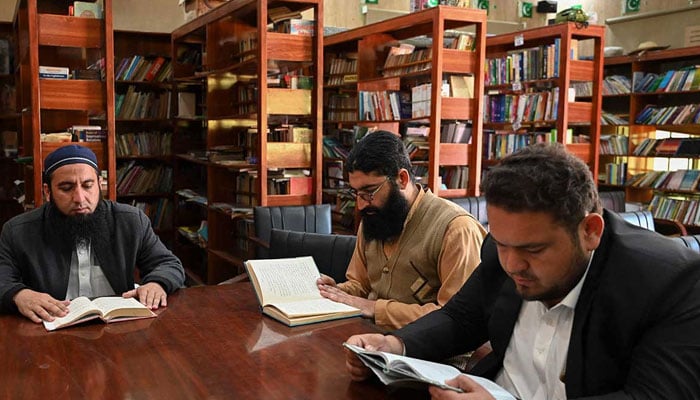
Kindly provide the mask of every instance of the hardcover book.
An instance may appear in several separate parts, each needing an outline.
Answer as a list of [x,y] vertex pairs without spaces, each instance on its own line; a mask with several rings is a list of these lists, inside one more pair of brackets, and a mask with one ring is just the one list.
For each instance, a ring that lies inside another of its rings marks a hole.
[[362,315],[359,309],[322,297],[316,284],[316,280],[321,276],[312,256],[292,258],[247,260],[245,266],[264,314],[269,316],[289,326],[294,326],[358,316]]
[[69,307],[69,312],[65,317],[57,318],[51,322],[44,321],[43,324],[47,331],[51,331],[62,328],[78,324],[95,319],[100,319],[106,323],[118,322],[137,319],[157,317],[155,313],[134,298],[125,298],[124,297],[102,297],[91,300],[86,297],[79,297],[71,300]]

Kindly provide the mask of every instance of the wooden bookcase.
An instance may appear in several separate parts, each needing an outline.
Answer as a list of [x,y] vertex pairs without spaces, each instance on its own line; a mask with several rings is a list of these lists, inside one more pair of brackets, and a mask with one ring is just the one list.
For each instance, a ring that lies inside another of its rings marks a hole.
[[[603,71],[603,52],[604,26],[563,23],[490,37],[486,41],[487,65],[484,122],[486,167],[519,147],[538,141],[553,141],[564,143],[568,149],[586,162],[596,177],[598,172],[598,144],[600,132],[601,104],[601,86]],[[568,88],[581,85],[588,89],[584,95],[573,95]],[[589,48],[593,53],[588,57],[578,57],[579,47]]]
[[21,165],[16,162],[18,148],[21,144],[20,116],[17,110],[17,90],[15,72],[16,42],[12,24],[8,23],[0,23],[0,39],[3,43],[0,49],[0,134],[4,135],[0,139],[2,146],[0,153],[0,225],[12,217],[22,212],[22,206],[15,198],[21,194],[13,181],[23,179]]
[[[243,262],[254,254],[248,238],[252,233],[252,206],[280,206],[321,203],[321,135],[317,133],[321,124],[321,91],[323,50],[323,2],[315,0],[285,1],[246,0],[227,2],[172,32],[172,54],[174,77],[175,128],[173,147],[176,152],[175,182],[177,235],[174,248],[183,261],[191,281],[203,283],[219,282],[244,271]],[[283,6],[288,14],[305,11],[311,15],[314,36],[281,32],[270,23]],[[277,78],[288,83],[285,88],[277,83]],[[231,212],[232,208],[243,208],[241,212]],[[191,235],[184,227],[199,234]]]
[[[484,64],[485,56],[486,16],[485,11],[447,6],[438,6],[424,10],[328,36],[325,40],[324,140],[328,149],[330,141],[347,151],[358,139],[357,133],[369,127],[390,131],[403,136],[405,140],[420,142],[422,157],[412,159],[417,176],[423,184],[442,197],[478,196],[482,156],[481,127]],[[355,227],[354,206],[341,196],[345,183],[342,175],[344,155],[327,151],[327,155],[324,159],[325,193],[329,202],[337,204],[334,215],[336,229],[353,231]],[[441,94],[442,83],[454,77],[473,81],[473,93],[470,98]],[[467,143],[452,143],[440,137],[449,124],[471,122],[471,141]],[[393,56],[391,48],[402,44],[415,46],[411,55]],[[464,179],[460,183],[450,184],[447,178],[449,171],[460,171]],[[471,43],[466,49],[451,49],[451,42],[459,40],[460,36]],[[424,90],[420,99],[413,88],[422,85]],[[422,133],[424,137],[410,135],[414,131]]]
[[[690,232],[700,232],[700,219],[696,219],[700,191],[693,176],[700,174],[700,148],[692,144],[700,145],[700,115],[700,46],[648,52],[644,52],[634,56],[621,56],[605,58],[605,79],[610,90],[603,94],[603,111],[617,118],[602,127],[600,164],[602,169],[599,183],[600,187],[625,190],[627,202],[640,202],[653,211],[655,218],[675,220],[686,225]],[[603,174],[606,165],[610,173]],[[652,108],[657,111],[649,113]]]
[[[32,157],[32,162],[25,172],[26,206],[39,206],[43,202],[42,181],[43,160],[47,154],[66,143],[40,141],[40,133],[64,132],[73,125],[99,125],[108,132],[105,141],[80,143],[95,150],[100,168],[107,173],[107,186],[106,197],[116,199],[116,179],[114,141],[115,124],[114,111],[114,76],[112,18],[112,0],[104,0],[104,16],[100,19],[68,16],[68,11],[71,1],[37,0],[21,0],[18,5],[15,24],[17,30],[19,79],[21,90],[19,90],[20,107],[23,111],[21,116],[23,149],[21,156]],[[44,79],[39,77],[39,66],[68,67],[72,73],[76,70],[83,70],[103,59],[103,76],[101,80],[76,79]]]
[[171,41],[170,34],[127,31],[114,31],[115,96],[115,144],[117,176],[116,187],[118,201],[134,205],[142,209],[150,218],[155,231],[165,243],[170,245],[172,241],[173,205],[172,182],[173,171],[172,150],[173,122],[171,118],[172,98],[172,84]]

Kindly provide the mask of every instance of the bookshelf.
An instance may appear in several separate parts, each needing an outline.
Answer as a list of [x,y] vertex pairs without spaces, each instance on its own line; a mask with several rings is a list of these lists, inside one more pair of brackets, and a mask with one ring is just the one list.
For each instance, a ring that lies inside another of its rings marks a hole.
[[[343,161],[350,148],[369,129],[381,129],[401,134],[412,153],[412,162],[420,182],[442,197],[461,197],[478,195],[481,165],[481,122],[483,86],[482,81],[485,52],[486,13],[480,10],[445,6],[431,8],[328,36],[325,41],[324,132],[324,193],[328,202],[335,204],[334,219],[336,229],[353,232],[356,227],[353,202],[343,197],[340,189],[344,188]],[[443,95],[441,82],[468,81],[470,96],[448,90]],[[471,130],[471,141],[447,140],[447,131],[460,125],[464,137],[469,122]]]
[[20,117],[17,111],[17,93],[15,81],[15,73],[14,62],[16,50],[15,35],[11,23],[0,23],[0,142],[2,146],[0,152],[0,225],[23,210],[21,205],[15,198],[21,194],[13,181],[22,179],[22,168],[16,161],[21,134],[20,127]]
[[605,80],[607,88],[603,95],[603,109],[608,120],[602,128],[600,166],[607,166],[607,173],[600,172],[599,183],[601,187],[625,190],[627,201],[641,203],[652,211],[655,218],[673,220],[686,225],[688,232],[700,232],[700,215],[697,211],[697,203],[700,199],[696,177],[700,172],[700,137],[700,67],[700,46],[648,52],[635,56],[610,57],[605,59]]
[[172,81],[171,44],[170,34],[127,31],[114,31],[115,94],[115,115],[116,189],[118,201],[131,204],[143,210],[150,217],[154,230],[164,243],[172,247],[173,229],[173,192],[172,181],[173,171],[172,150],[173,122],[171,118],[172,98]]
[[[107,173],[107,188],[105,196],[110,199],[116,199],[116,163],[114,147],[115,120],[114,115],[114,77],[112,15],[112,0],[104,0],[104,17],[99,19],[68,16],[68,10],[73,1],[21,0],[18,4],[15,20],[18,43],[18,74],[21,87],[19,91],[20,107],[24,111],[21,116],[22,134],[22,157],[31,157],[31,162],[25,172],[26,207],[42,205],[42,179],[43,159],[50,152],[67,143],[42,141],[41,134],[63,132],[75,125],[91,125],[100,126],[107,136],[101,141],[88,141],[80,143],[95,151],[100,168]],[[39,77],[39,66],[46,66],[68,68],[72,76],[80,76],[82,79],[48,79]],[[82,76],[90,69],[97,69],[98,73],[90,78]]]
[[[598,172],[598,144],[600,132],[601,104],[601,85],[603,73],[603,43],[605,27],[593,25],[583,26],[572,23],[563,23],[486,38],[487,61],[484,120],[485,164],[489,166],[517,148],[539,141],[563,142],[569,151],[575,154],[586,162],[596,177]],[[589,48],[593,53],[587,57],[579,56],[579,48]]]
[[[320,126],[323,26],[323,3],[315,0],[293,1],[247,0],[226,3],[175,30],[172,34],[172,53],[174,77],[175,128],[173,142],[176,159],[174,186],[176,191],[176,254],[182,258],[191,281],[202,283],[220,282],[244,271],[243,261],[253,255],[253,245],[247,239],[252,236],[252,207],[315,204],[321,203],[320,168],[321,135],[316,134]],[[310,16],[311,22],[301,21],[301,11]]]

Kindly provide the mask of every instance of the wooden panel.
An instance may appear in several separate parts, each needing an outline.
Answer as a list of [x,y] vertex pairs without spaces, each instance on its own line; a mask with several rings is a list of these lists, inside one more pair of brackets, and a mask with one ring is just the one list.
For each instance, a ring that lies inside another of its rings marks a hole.
[[103,35],[101,34],[103,19],[74,17],[48,14],[39,14],[39,45],[74,47],[97,48],[102,47],[103,41]]
[[267,198],[268,202],[268,206],[282,206],[303,205],[307,205],[312,204],[310,195],[269,195]]
[[572,60],[569,65],[570,75],[570,79],[574,81],[594,81],[594,69],[595,65],[593,61],[585,60]]
[[472,51],[457,50],[451,49],[443,49],[443,72],[464,73],[470,73],[474,71],[477,57],[477,53]]
[[573,102],[569,104],[568,119],[569,123],[590,123],[591,121],[593,109],[591,103],[579,102]]
[[469,144],[442,143],[440,146],[440,165],[444,166],[469,165]]
[[268,142],[267,147],[267,168],[311,168],[311,143]]
[[267,113],[270,114],[297,115],[307,115],[311,114],[311,91],[304,89],[284,89],[270,88],[268,90],[267,107]]
[[70,80],[40,79],[40,100],[42,108],[47,109],[88,110],[96,110],[103,109],[105,105],[105,89],[101,81],[85,80]]
[[441,115],[441,119],[468,119],[472,112],[474,106],[475,99],[463,98],[455,98],[452,97],[448,98],[442,98]]
[[588,143],[577,143],[575,144],[567,144],[566,146],[567,150],[581,159],[587,163],[591,163],[590,146]]
[[267,53],[269,59],[280,60],[306,62],[312,61],[313,37],[309,36],[285,34],[272,32],[267,32]]

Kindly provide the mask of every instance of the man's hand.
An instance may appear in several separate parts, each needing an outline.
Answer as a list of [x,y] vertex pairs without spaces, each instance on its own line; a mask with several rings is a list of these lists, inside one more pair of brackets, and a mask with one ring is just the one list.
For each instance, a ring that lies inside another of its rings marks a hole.
[[[361,347],[367,350],[380,351],[397,354],[403,354],[404,349],[404,345],[398,337],[390,335],[373,334],[352,335],[346,342],[353,345]],[[366,379],[371,374],[371,370],[357,357],[357,355],[348,349],[345,349],[346,355],[346,366],[350,374],[353,381],[361,381]]]
[[151,282],[140,286],[138,288],[122,293],[123,298],[135,297],[143,304],[150,309],[155,310],[160,306],[167,307],[167,294],[161,285],[155,282]]
[[328,286],[335,287],[336,283],[333,278],[324,274],[321,274],[321,277],[317,279],[316,283],[320,291],[323,286]]
[[47,294],[34,291],[30,289],[22,289],[14,296],[13,300],[17,306],[20,313],[35,323],[39,323],[43,320],[50,322],[59,317],[63,317],[68,314],[68,306],[71,301],[65,300],[57,300]]
[[444,382],[448,385],[462,389],[465,393],[459,393],[452,390],[442,389],[436,386],[430,386],[429,390],[432,400],[496,400],[486,389],[464,374],[461,374],[456,377]]
[[361,310],[363,317],[374,318],[375,312],[375,305],[376,301],[354,296],[346,293],[335,286],[318,284],[320,293],[324,297],[334,301],[346,304]]

